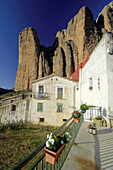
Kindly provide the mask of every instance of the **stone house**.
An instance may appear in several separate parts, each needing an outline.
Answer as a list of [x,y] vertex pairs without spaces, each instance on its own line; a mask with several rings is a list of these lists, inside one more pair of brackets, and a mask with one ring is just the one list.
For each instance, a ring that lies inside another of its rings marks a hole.
[[31,103],[32,116],[31,118],[33,123],[40,123],[52,125],[60,125],[64,122],[70,117],[75,106],[75,82],[72,80],[58,76],[54,75],[56,74],[52,74],[50,75],[45,77],[32,81],[32,93],[33,91]]
[[30,97],[20,101],[11,103],[6,106],[4,106],[0,107],[0,111],[1,121],[3,124],[21,122],[31,122],[35,124],[41,123],[39,124],[54,125],[60,125],[64,122],[70,117],[75,106],[75,81],[52,74],[51,75],[32,81],[32,97]]
[[112,121],[113,117],[113,39],[111,39],[111,33],[105,33],[103,36],[103,37],[98,44],[91,54],[86,58],[84,62],[80,64],[75,72],[73,73],[72,78],[74,80],[76,80],[76,87],[75,91],[76,97],[75,97],[77,100],[75,102],[76,107],[78,107],[83,103],[87,103],[88,105],[92,105],[101,107],[102,109],[102,113],[104,117],[107,121],[109,124],[109,120]]

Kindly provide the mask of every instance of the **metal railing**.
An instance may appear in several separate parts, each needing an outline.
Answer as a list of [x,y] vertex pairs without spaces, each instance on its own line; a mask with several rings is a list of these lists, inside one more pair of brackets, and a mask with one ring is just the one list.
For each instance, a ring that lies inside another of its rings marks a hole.
[[34,99],[46,99],[50,98],[50,94],[45,92],[46,93],[39,94],[41,93],[35,92],[32,93]]
[[[64,163],[71,148],[75,141],[75,139],[78,133],[80,128],[83,121],[83,114],[79,123],[75,123],[72,117],[71,117],[57,130],[53,133],[53,135],[58,134],[58,135],[62,135],[66,132],[69,132],[71,136],[72,136],[71,141],[66,144],[65,148],[55,164],[56,165],[53,165],[49,163],[45,162],[45,154],[44,149],[46,141],[44,142],[37,148],[26,158],[11,170],[18,170],[23,169],[34,170],[32,169],[38,170],[36,169],[45,170],[60,170],[62,167]],[[37,157],[36,158],[36,159],[33,158]]]
[[84,115],[84,120],[94,120],[92,119],[98,116],[101,116],[101,107],[89,107],[88,111],[87,109],[86,112]]

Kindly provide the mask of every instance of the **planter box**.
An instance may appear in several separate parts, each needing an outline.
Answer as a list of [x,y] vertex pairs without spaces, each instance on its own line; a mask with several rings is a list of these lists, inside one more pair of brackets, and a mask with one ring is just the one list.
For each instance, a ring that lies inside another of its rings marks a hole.
[[88,132],[92,134],[92,129],[88,129]]
[[81,117],[79,118],[74,118],[74,122],[77,123],[79,123],[81,119]]
[[97,134],[97,129],[95,128],[96,129],[92,129],[92,132],[94,135]]
[[96,128],[94,129],[88,129],[88,132],[95,135],[96,133],[97,135],[97,129]]
[[45,154],[45,161],[51,163],[53,166],[55,164],[58,158],[62,152],[65,146],[65,144],[62,145],[62,146],[56,153],[50,150],[45,147],[44,149],[46,153]]

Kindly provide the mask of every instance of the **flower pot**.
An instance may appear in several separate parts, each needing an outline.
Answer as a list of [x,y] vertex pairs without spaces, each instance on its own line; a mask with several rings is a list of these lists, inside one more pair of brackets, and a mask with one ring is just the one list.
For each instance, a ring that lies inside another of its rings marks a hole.
[[87,130],[90,132],[88,133],[91,133],[92,135],[92,132],[93,134],[92,129]]
[[97,134],[97,129],[95,127],[93,130],[92,128],[92,132],[94,135]]
[[45,147],[44,149],[46,153],[45,154],[45,161],[51,163],[53,166],[55,164],[58,158],[62,152],[65,146],[65,142],[57,152],[54,152],[50,150]]
[[87,111],[83,109],[82,108],[82,113],[85,113]]
[[77,123],[79,123],[81,119],[81,117],[79,118],[74,118],[74,122]]

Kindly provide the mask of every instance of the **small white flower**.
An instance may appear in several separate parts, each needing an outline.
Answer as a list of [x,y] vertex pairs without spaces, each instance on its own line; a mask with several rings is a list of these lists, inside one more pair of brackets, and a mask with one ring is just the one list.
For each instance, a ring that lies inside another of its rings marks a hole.
[[49,133],[47,136],[47,139],[49,139],[50,135],[49,137]]
[[46,147],[49,147],[49,143],[50,142],[46,141]]
[[61,141],[61,144],[64,144],[64,141]]
[[69,132],[64,133],[67,135],[69,135]]
[[71,138],[70,134],[69,137],[70,138]]
[[54,144],[54,139],[51,139],[49,140],[52,145]]

